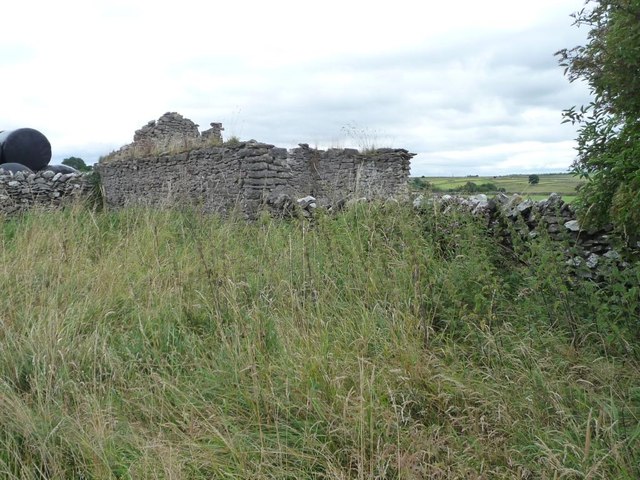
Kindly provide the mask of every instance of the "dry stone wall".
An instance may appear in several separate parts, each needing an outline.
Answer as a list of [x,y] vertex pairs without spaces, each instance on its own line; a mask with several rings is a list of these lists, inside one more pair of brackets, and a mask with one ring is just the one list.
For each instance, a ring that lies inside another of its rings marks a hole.
[[101,161],[97,167],[104,190],[107,206],[118,207],[135,204],[162,206],[192,205],[205,211],[227,213],[237,208],[249,218],[255,217],[261,207],[284,195],[295,197],[314,196],[318,206],[326,206],[356,196],[371,198],[403,197],[407,195],[410,160],[414,155],[403,149],[381,149],[364,153],[351,149],[330,149],[325,151],[311,148],[306,144],[290,150],[255,141],[222,143],[206,141],[221,135],[222,125],[215,122],[199,141],[191,144],[181,152],[164,151],[159,149],[152,153],[140,155],[140,149],[135,148],[138,143],[153,141],[156,145],[166,143],[167,138],[176,139],[194,138],[193,123],[174,114],[164,114],[178,125],[174,130],[161,130],[158,125],[169,125],[169,120],[152,123],[137,132],[133,144],[126,146]]
[[172,139],[192,138],[196,138],[200,135],[197,124],[175,112],[167,112],[157,120],[153,120],[134,133],[134,143],[150,143],[154,144],[169,141]]
[[167,112],[158,119],[150,121],[134,133],[133,142],[108,155],[109,159],[120,158],[128,158],[149,156],[170,153],[176,153],[203,147],[222,144],[222,123],[211,123],[210,128],[200,133],[197,124],[175,112]]
[[33,207],[55,208],[70,202],[80,197],[85,197],[89,192],[91,188],[86,176],[82,174],[71,173],[66,174],[45,170],[34,173],[25,173],[21,172],[13,173],[0,169],[0,214],[12,214],[22,212]]
[[429,198],[418,196],[413,202],[415,207],[422,208],[436,204],[444,214],[454,208],[461,208],[485,219],[490,232],[499,238],[503,245],[512,248],[515,242],[522,243],[544,235],[553,241],[560,242],[564,245],[567,265],[579,275],[595,279],[608,265],[615,264],[622,268],[628,266],[627,262],[640,257],[640,241],[624,243],[613,232],[613,226],[597,230],[582,228],[571,204],[564,202],[560,196],[554,193],[544,200],[534,201],[516,195],[508,196],[500,193],[491,199],[482,194],[466,197],[451,195],[434,196]]

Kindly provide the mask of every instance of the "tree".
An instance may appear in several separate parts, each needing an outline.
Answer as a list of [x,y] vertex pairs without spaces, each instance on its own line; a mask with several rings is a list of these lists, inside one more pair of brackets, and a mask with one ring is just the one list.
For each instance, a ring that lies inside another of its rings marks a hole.
[[530,174],[528,178],[528,183],[531,185],[535,185],[539,183],[540,179],[538,175],[536,174]]
[[460,191],[466,193],[474,193],[478,192],[478,186],[475,182],[467,181],[460,189]]
[[620,231],[633,238],[640,232],[640,0],[587,0],[585,8],[573,15],[575,25],[590,27],[586,45],[560,51],[556,53],[570,83],[577,80],[586,81],[593,99],[588,105],[571,107],[563,112],[564,120],[578,126],[577,157],[572,166],[572,171],[585,179],[585,184],[579,191],[577,202],[578,212],[585,225],[598,226],[611,223]]
[[81,171],[87,172],[88,171],[92,171],[92,166],[87,166],[83,159],[76,157],[72,157],[65,158],[62,162],[63,165],[66,165],[76,169],[76,170]]

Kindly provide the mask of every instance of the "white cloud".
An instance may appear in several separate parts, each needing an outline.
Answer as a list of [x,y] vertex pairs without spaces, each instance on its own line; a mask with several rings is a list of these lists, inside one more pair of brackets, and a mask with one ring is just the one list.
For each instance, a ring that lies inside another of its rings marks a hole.
[[390,2],[329,0],[317,5],[286,0],[219,2],[192,0],[170,3],[147,0],[37,1],[3,5],[3,27],[0,31],[0,73],[4,93],[0,110],[0,130],[28,126],[41,130],[52,142],[55,162],[73,154],[91,162],[132,139],[134,130],[167,111],[178,111],[205,127],[212,121],[224,121],[227,133],[292,147],[300,142],[329,146],[357,143],[357,139],[346,137],[344,127],[351,125],[375,134],[379,142],[420,152],[412,167],[416,174],[434,174],[443,169],[466,175],[466,169],[528,171],[532,168],[565,170],[572,161],[574,129],[560,125],[560,110],[587,100],[584,87],[568,84],[554,58],[554,51],[580,43],[586,33],[571,26],[570,13],[581,8],[583,0],[539,0],[526,5],[508,0],[441,2],[421,5],[412,0]]
[[500,143],[476,148],[434,152],[419,154],[412,163],[412,174],[416,176],[425,175],[431,176],[492,175],[502,175],[516,173],[531,173],[560,172],[567,171],[573,157],[572,151],[573,143],[569,141],[551,142],[523,141],[510,143]]

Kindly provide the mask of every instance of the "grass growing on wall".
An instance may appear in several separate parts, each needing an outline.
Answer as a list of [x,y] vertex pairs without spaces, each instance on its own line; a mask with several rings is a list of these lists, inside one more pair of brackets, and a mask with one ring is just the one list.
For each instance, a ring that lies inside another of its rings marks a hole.
[[253,224],[184,212],[133,210],[95,214],[81,208],[0,220],[0,477],[10,479],[87,478],[332,478],[639,478],[640,369],[638,363],[638,268],[611,272],[611,288],[585,282],[570,284],[563,274],[563,258],[543,241],[520,253],[520,263],[509,260],[469,217],[442,217],[396,205],[361,204],[333,218],[320,214],[313,226],[305,221],[275,221],[265,216]]

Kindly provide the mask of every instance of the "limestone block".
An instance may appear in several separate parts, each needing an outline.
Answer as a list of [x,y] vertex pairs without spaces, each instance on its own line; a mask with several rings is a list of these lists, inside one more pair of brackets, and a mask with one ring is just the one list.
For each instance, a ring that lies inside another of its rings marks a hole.
[[564,223],[564,227],[568,230],[572,232],[576,232],[580,231],[580,226],[578,221],[576,220],[571,220]]

